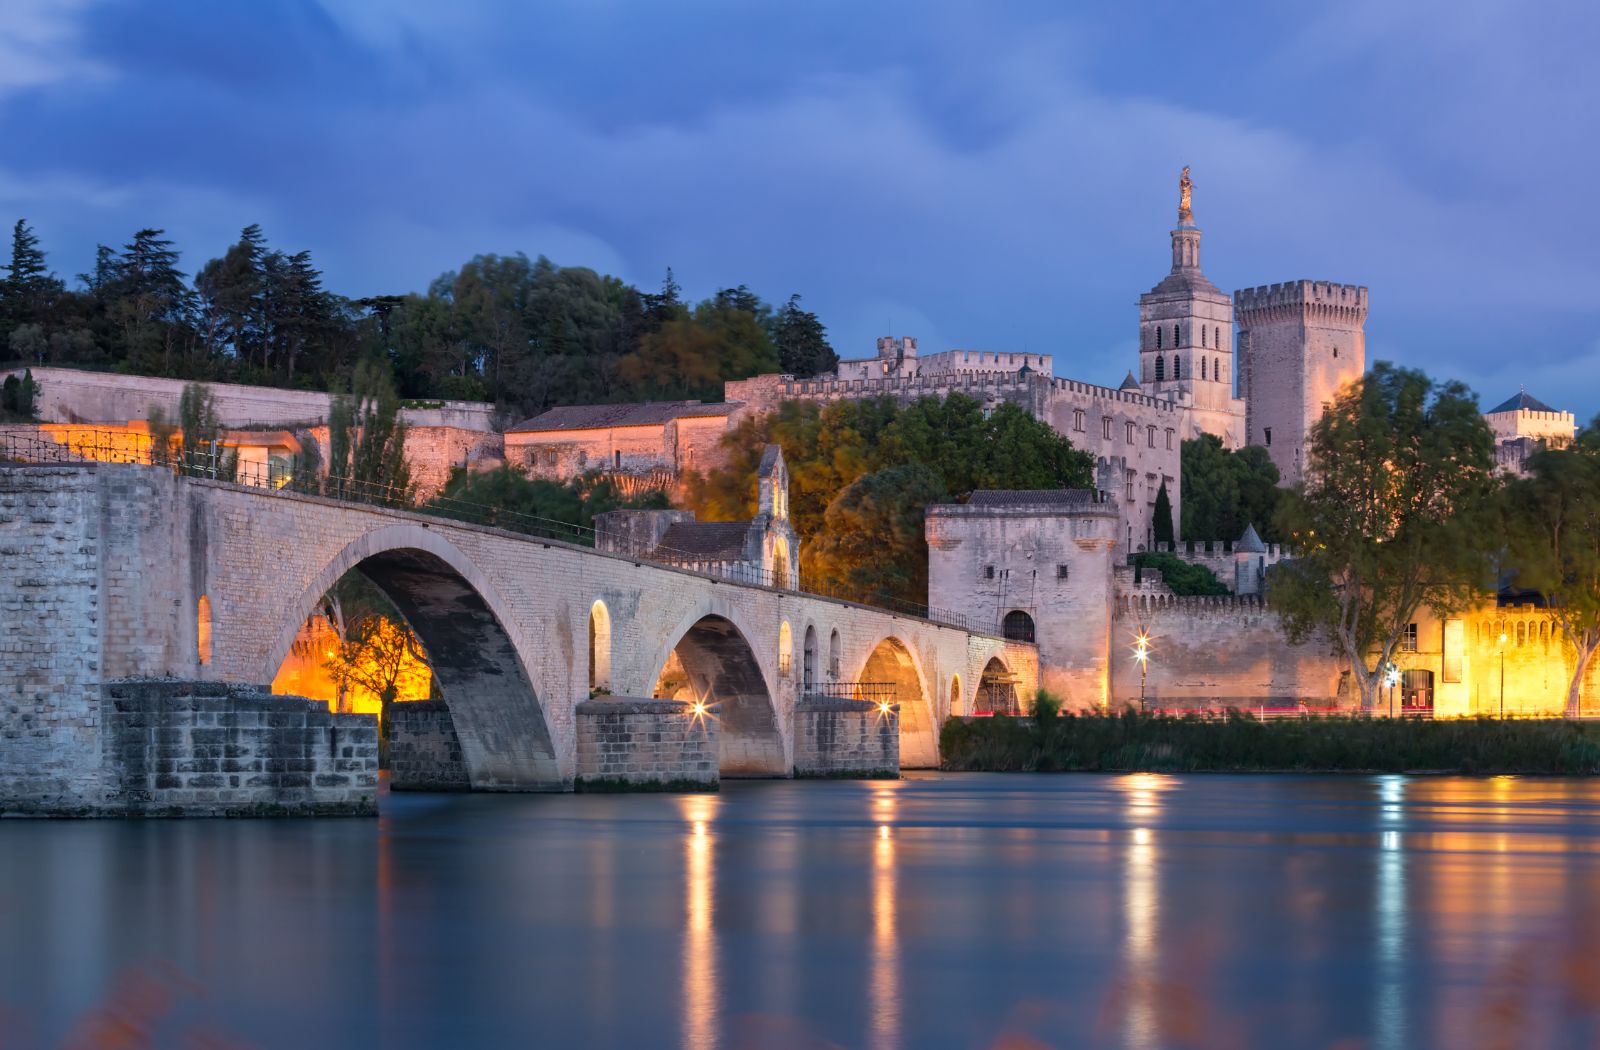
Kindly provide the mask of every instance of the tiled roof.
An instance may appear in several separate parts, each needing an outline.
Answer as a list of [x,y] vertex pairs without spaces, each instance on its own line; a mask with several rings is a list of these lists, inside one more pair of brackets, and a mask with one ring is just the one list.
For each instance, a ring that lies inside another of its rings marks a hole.
[[1496,407],[1489,410],[1489,414],[1524,410],[1550,413],[1558,411],[1523,391],[1519,393]]
[[670,555],[686,555],[709,560],[737,560],[743,558],[750,522],[674,522],[664,531],[658,547]]
[[729,416],[739,407],[738,403],[705,404],[697,401],[655,402],[568,406],[557,407],[515,425],[507,433],[592,429],[633,426],[660,425],[675,419],[690,417]]
[[1251,523],[1233,547],[1235,552],[1254,553],[1264,553],[1268,550]]
[[1094,492],[1084,489],[1056,489],[1052,490],[975,490],[968,501],[968,506],[1027,506],[1050,505],[1080,505],[1094,502]]
[[1117,389],[1125,391],[1139,391],[1140,385],[1130,369],[1121,385]]

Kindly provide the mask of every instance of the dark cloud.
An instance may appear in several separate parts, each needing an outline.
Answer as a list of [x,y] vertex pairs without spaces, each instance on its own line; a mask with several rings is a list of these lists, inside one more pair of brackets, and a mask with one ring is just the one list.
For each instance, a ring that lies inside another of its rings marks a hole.
[[415,288],[479,251],[542,253],[653,285],[669,264],[693,294],[744,280],[773,300],[800,290],[846,351],[861,351],[890,326],[935,348],[952,345],[1053,351],[1061,372],[1114,383],[1132,358],[1134,299],[1162,275],[1178,166],[1194,165],[1207,271],[1224,288],[1306,277],[1370,285],[1369,353],[1466,379],[1495,402],[1524,382],[1541,397],[1587,415],[1600,408],[1593,367],[1600,348],[1591,174],[1598,164],[1585,110],[1600,84],[1592,53],[1596,18],[1585,4],[1394,4],[1362,0],[1309,19],[1282,6],[1118,5],[1065,18],[1057,5],[803,4],[490,3],[271,0],[53,6],[30,0],[0,14],[0,57],[33,40],[28,74],[0,82],[0,141],[24,145],[0,155],[0,216],[25,215],[38,226],[61,272],[85,268],[96,240],[120,240],[145,223],[171,229],[193,269],[254,220],[284,247],[311,247],[334,287],[356,294]]

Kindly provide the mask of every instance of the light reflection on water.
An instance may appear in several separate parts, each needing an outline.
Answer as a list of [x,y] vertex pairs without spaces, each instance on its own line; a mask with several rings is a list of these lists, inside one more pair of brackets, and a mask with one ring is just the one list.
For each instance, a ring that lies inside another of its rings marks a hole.
[[310,1046],[542,1045],[732,1047],[780,1046],[1409,1047],[1591,1045],[1600,1003],[1600,782],[1538,779],[927,775],[896,782],[730,783],[719,796],[392,796],[379,822],[0,822],[0,1046],[109,1045],[235,1043]]

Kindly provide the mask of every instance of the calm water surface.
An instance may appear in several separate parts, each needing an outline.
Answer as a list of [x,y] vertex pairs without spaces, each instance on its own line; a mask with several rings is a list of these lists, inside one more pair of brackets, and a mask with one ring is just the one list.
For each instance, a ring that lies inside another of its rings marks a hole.
[[928,775],[897,782],[729,783],[719,796],[386,796],[379,821],[11,822],[0,823],[0,1047],[75,1045],[300,1046],[893,1047],[1593,1047],[1600,994],[1600,782],[1544,779]]

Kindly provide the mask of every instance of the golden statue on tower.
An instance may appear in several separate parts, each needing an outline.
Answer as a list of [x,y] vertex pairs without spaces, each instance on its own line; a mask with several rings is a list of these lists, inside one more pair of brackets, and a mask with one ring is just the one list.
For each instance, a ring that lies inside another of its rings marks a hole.
[[1192,192],[1192,185],[1189,166],[1185,165],[1182,170],[1180,182],[1179,224],[1191,224],[1193,220],[1191,204]]

